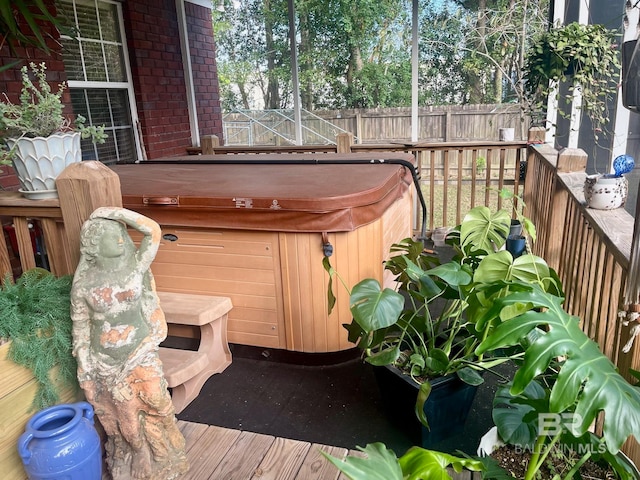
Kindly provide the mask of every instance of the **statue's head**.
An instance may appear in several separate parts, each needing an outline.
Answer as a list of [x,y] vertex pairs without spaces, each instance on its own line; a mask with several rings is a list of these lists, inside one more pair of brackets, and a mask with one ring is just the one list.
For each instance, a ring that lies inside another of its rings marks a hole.
[[110,258],[119,257],[133,252],[134,247],[133,243],[128,234],[124,225],[119,221],[101,218],[94,218],[86,221],[83,226],[80,233],[80,251],[82,256],[89,262],[94,263],[98,257]]

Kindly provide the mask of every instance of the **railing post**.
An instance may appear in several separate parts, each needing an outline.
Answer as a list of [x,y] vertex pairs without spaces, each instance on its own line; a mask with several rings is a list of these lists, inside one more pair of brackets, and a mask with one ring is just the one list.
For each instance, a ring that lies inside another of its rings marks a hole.
[[560,173],[585,172],[588,156],[581,148],[565,148],[558,153],[557,172]]
[[0,274],[3,279],[8,274],[12,274],[12,267],[8,252],[8,247],[4,236],[4,232],[1,228],[2,228],[2,224],[0,222]]
[[546,240],[546,250],[543,255],[546,259],[548,263],[556,268],[560,261],[561,250],[565,240],[562,235],[553,234],[552,232],[566,232],[566,220],[567,207],[569,200],[569,196],[567,191],[563,189],[557,188],[557,174],[584,171],[586,167],[587,155],[582,149],[571,149],[567,148],[559,152],[557,159],[556,170],[552,187],[550,208],[546,231],[549,232],[549,236]]
[[206,135],[201,137],[201,149],[203,155],[211,155],[215,154],[215,148],[220,146],[220,139],[215,135]]
[[543,127],[531,127],[528,132],[528,143],[535,144],[545,143],[546,129]]
[[85,161],[69,165],[56,180],[56,185],[67,239],[68,255],[68,266],[69,273],[73,273],[76,269],[80,254],[80,229],[85,221],[96,208],[103,206],[111,206],[122,207],[122,198],[119,177],[114,171],[98,161]]
[[357,114],[356,112],[355,121],[355,130],[359,145],[363,143],[363,129],[362,114],[359,110]]
[[353,144],[353,133],[341,133],[337,135],[337,153],[351,153],[351,147]]

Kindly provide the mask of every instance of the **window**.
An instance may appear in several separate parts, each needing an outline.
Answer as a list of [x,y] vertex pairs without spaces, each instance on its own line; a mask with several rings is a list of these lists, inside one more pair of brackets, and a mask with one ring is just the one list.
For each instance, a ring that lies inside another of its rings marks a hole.
[[126,45],[122,24],[122,15],[120,5],[116,2],[104,0],[58,0],[56,4],[60,16],[75,24],[78,32],[77,38],[62,36],[63,57],[74,113],[85,117],[89,125],[104,125],[108,138],[104,144],[94,144],[88,139],[82,141],[83,160],[99,160],[105,164],[124,163],[132,163],[140,157],[136,137],[135,125],[137,120],[126,52]]

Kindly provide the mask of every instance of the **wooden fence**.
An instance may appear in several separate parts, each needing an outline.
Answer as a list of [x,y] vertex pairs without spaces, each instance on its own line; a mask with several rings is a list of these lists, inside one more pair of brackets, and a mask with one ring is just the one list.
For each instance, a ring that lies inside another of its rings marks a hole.
[[[628,352],[624,353],[622,348],[630,339],[631,326],[624,324],[618,313],[622,307],[622,298],[629,272],[629,265],[634,227],[634,218],[622,208],[611,210],[594,210],[586,207],[583,191],[585,176],[586,153],[579,151],[569,151],[560,155],[547,145],[529,148],[527,166],[528,170],[524,190],[524,199],[527,206],[526,215],[532,219],[538,230],[538,240],[533,247],[534,253],[546,259],[549,265],[556,270],[563,284],[565,295],[564,307],[567,312],[580,318],[582,329],[594,340],[628,380],[634,382],[629,372],[640,368],[640,342],[635,341]],[[629,439],[622,449],[638,464],[640,460],[640,446],[635,439]],[[597,432],[601,432],[602,417],[596,426]]]
[[[418,112],[418,136],[422,141],[437,142],[466,142],[480,140],[499,140],[499,128],[515,128],[515,139],[525,139],[529,121],[521,115],[520,107],[515,104],[495,104],[493,105],[479,105],[419,107]],[[409,142],[411,137],[411,107],[403,108],[387,108],[313,111],[311,115],[302,115],[304,143],[321,143],[312,132],[318,132],[324,137],[332,141],[340,131],[352,132],[359,143],[388,143],[392,140],[398,142]],[[225,140],[227,144],[240,146],[281,145],[289,139],[295,138],[295,127],[293,122],[284,120],[286,116],[275,114],[271,116],[265,111],[255,112],[240,111],[228,113],[224,116]]]

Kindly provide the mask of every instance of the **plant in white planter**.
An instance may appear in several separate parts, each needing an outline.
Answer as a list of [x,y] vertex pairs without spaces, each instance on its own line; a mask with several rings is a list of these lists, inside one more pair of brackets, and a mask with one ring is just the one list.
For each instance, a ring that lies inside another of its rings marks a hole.
[[57,92],[53,92],[46,78],[46,65],[30,63],[29,68],[25,66],[21,68],[22,88],[18,103],[14,104],[4,94],[4,100],[0,102],[0,125],[6,148],[0,152],[0,164],[13,164],[21,184],[23,194],[30,198],[56,197],[55,179],[69,164],[81,161],[80,138],[90,138],[97,143],[104,143],[106,136],[103,126],[84,126],[85,118],[79,115],[73,124],[63,113],[62,96],[65,88],[65,84],[60,84]]
[[633,157],[626,155],[620,155],[613,161],[614,173],[610,174],[602,174],[588,175],[585,180],[584,189],[584,193],[587,204],[590,208],[605,210],[615,209],[624,206],[628,193],[628,182],[624,174],[628,173],[633,170],[635,163]]

